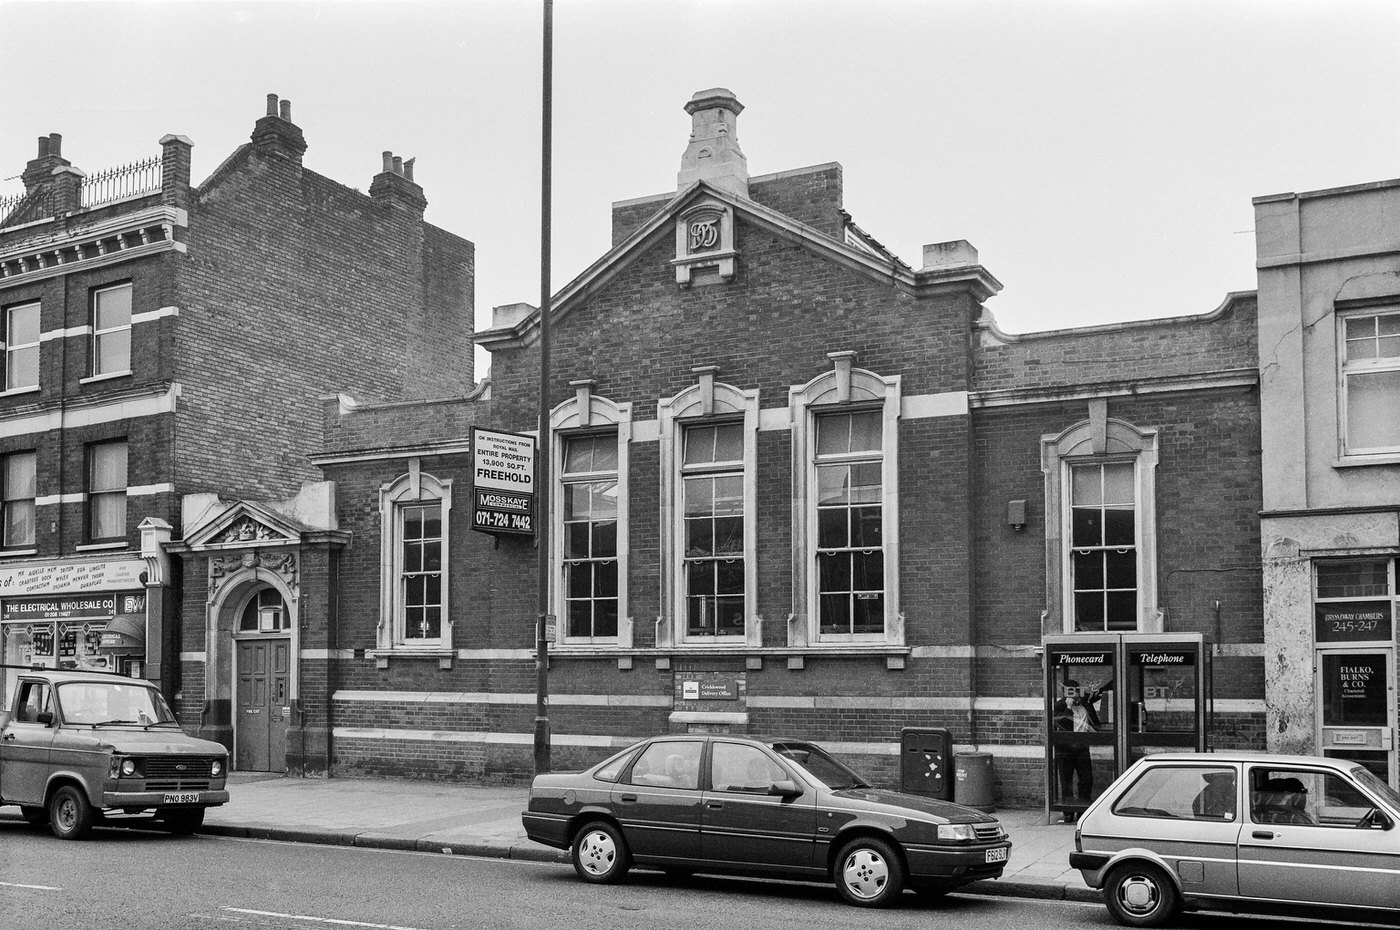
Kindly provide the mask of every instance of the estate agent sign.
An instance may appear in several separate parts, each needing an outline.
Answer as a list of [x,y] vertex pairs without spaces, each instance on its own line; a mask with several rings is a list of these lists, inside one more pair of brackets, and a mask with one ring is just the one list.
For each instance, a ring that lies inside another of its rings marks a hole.
[[472,528],[485,533],[530,535],[534,533],[535,467],[535,439],[530,436],[473,427],[472,434],[473,475],[472,512]]

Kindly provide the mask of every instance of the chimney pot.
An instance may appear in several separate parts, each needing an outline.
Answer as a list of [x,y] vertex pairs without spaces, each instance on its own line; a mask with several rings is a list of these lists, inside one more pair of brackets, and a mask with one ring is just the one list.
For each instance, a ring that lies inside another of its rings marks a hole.
[[403,165],[403,161],[401,157],[395,156],[392,161],[392,169],[395,174],[399,175],[403,175],[404,171]]
[[48,136],[40,136],[38,139],[38,157],[42,158],[49,154],[49,147],[50,141]]
[[280,103],[280,117],[284,120],[291,121],[291,102],[288,100],[282,100]]
[[393,153],[387,150],[382,153],[382,158],[383,162],[382,167],[382,171],[389,172],[393,170]]
[[408,159],[403,163],[404,175],[407,180],[413,181],[413,170],[416,157]]
[[56,156],[61,156],[62,135],[58,133],[51,133],[49,137],[50,142],[49,147],[49,154]]
[[267,95],[267,105],[266,116],[278,116],[278,95],[271,93]]

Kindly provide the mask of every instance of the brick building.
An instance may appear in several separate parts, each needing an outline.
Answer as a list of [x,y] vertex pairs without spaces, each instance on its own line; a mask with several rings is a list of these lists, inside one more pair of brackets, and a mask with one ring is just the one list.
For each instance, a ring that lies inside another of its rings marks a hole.
[[[317,609],[332,586],[326,553],[348,539],[335,528],[330,493],[306,455],[319,441],[321,395],[333,389],[386,398],[440,396],[472,385],[473,245],[424,222],[425,199],[408,163],[387,153],[367,195],[311,171],[302,163],[307,143],[286,102],[271,96],[247,143],[231,153],[205,182],[191,184],[191,140],[174,134],[160,140],[160,155],[119,169],[86,175],[63,156],[58,134],[42,138],[22,177],[24,191],[0,201],[0,310],[4,317],[4,390],[0,392],[0,466],[4,536],[0,543],[0,629],[5,663],[105,667],[158,680],[185,717],[230,742],[233,683],[265,696],[260,737],[243,741],[238,758],[242,768],[286,768],[280,744],[301,727],[296,643],[303,609]],[[236,549],[246,509],[223,500],[286,501],[256,510],[285,533]]]
[[[957,746],[992,757],[1000,799],[1039,803],[1048,784],[1046,636],[1149,634],[1196,638],[1213,670],[1211,738],[1217,745],[1263,745],[1262,600],[1257,546],[1261,495],[1255,295],[1235,293],[1207,315],[1014,336],[1001,333],[984,303],[1002,287],[964,240],[925,246],[919,269],[906,264],[853,222],[843,205],[841,166],[830,164],[751,177],[737,139],[738,100],[717,88],[687,103],[694,124],[675,191],[615,204],[612,249],[555,296],[551,320],[550,613],[559,618],[549,666],[553,764],[580,765],[638,737],[664,730],[776,731],[824,740],[885,782],[900,781],[902,727],[948,727]],[[326,444],[315,460],[335,486],[336,521],[357,543],[328,552],[340,582],[326,634],[329,762],[336,773],[475,775],[529,772],[534,712],[535,553],[529,537],[473,533],[471,426],[526,434],[536,431],[539,313],[525,304],[496,308],[493,325],[475,338],[493,354],[491,377],[475,395],[427,404],[357,404],[352,390],[324,402]],[[1137,699],[1136,727],[1171,716],[1181,700],[1158,684]],[[1100,770],[1115,763],[1096,749]]]
[[1400,528],[1400,257],[1400,181],[1391,180],[1318,191],[1264,196],[1255,199],[1263,449],[1262,552],[1267,593],[1265,643],[1270,748],[1355,759],[1394,785],[1397,776],[1395,626]]

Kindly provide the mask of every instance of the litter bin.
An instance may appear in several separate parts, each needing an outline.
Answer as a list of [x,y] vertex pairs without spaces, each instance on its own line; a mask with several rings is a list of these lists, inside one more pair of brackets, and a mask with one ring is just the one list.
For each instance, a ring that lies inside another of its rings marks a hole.
[[948,800],[952,800],[952,780],[950,776],[951,738],[947,728],[930,728],[904,727],[901,732],[901,790],[908,793]]
[[976,808],[985,812],[992,812],[995,808],[993,802],[993,784],[992,757],[989,753],[975,752],[965,752],[954,755],[955,786],[954,799],[957,803]]

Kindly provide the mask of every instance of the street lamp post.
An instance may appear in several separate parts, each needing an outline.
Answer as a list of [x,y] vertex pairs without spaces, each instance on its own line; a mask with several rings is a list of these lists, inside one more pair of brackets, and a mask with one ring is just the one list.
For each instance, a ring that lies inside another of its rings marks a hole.
[[549,329],[551,306],[550,274],[551,252],[552,70],[553,0],[543,0],[542,131],[541,184],[540,325],[540,354],[537,461],[538,507],[536,516],[537,562],[536,682],[537,688],[534,739],[534,768],[536,774],[550,771],[550,728],[548,712],[548,649],[550,558],[550,527],[549,504],[551,484],[550,468],[551,464],[549,417],[550,412],[549,395],[550,350]]

